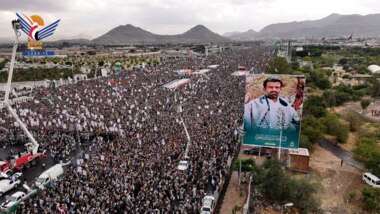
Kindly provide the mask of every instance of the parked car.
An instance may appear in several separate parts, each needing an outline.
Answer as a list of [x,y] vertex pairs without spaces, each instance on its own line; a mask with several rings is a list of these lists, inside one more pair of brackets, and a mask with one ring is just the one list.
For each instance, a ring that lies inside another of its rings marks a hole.
[[51,180],[56,179],[60,177],[64,174],[64,170],[61,164],[56,164],[47,170],[42,173],[37,179],[35,183],[36,187],[43,188],[45,187],[43,186],[47,186],[50,184]]
[[0,180],[0,197],[5,193],[21,184],[21,181],[22,173],[19,172],[14,174],[13,175],[6,179]]
[[214,211],[215,204],[215,200],[213,196],[206,196],[202,199],[202,203],[201,214],[212,214]]
[[23,193],[25,192],[18,191],[10,196],[7,196],[5,202],[1,204],[1,209],[6,210],[7,210],[18,203],[26,198],[27,194]]
[[0,205],[2,211],[5,211],[5,213],[15,213],[15,212],[18,207],[20,203],[20,202],[37,193],[38,191],[38,189],[31,189],[27,184],[23,184],[23,186],[26,190],[26,192],[20,191],[19,191],[15,193],[10,196],[6,196],[6,201]]
[[368,172],[366,173],[364,173],[362,178],[364,182],[371,186],[376,188],[380,188],[380,179],[374,175]]
[[8,170],[5,172],[1,172],[0,175],[0,179],[5,178],[9,178],[13,173],[13,171],[12,170]]
[[260,149],[256,147],[252,147],[250,148],[244,149],[243,152],[244,154],[249,155],[259,155],[259,153]]
[[185,160],[181,161],[180,161],[179,165],[177,167],[178,170],[187,170],[189,165],[188,166],[188,161],[183,161]]

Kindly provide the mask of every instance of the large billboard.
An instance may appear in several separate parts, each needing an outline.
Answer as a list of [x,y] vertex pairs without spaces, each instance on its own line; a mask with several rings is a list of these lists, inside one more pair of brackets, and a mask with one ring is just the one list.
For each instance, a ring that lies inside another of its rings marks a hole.
[[302,113],[302,109],[304,98],[305,76],[287,75],[275,75],[253,74],[246,77],[246,92],[244,110],[244,134],[243,145],[250,145],[270,147],[295,148],[299,148],[300,125]]

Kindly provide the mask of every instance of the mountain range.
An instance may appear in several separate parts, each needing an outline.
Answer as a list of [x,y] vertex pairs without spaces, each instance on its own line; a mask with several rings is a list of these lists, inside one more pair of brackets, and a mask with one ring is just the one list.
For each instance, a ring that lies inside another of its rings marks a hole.
[[273,38],[307,38],[314,37],[312,38],[346,37],[352,34],[356,37],[376,37],[380,35],[380,14],[372,14],[363,16],[361,15],[346,15],[332,14],[324,18],[318,20],[283,23],[272,24],[265,27],[258,32],[251,30],[244,32],[233,32],[222,34],[230,39],[237,40],[268,39]]
[[[196,43],[219,42],[226,42],[236,40],[278,39],[316,38],[314,39],[348,37],[352,34],[354,38],[362,37],[378,37],[380,34],[380,14],[360,15],[346,15],[332,14],[324,18],[317,20],[310,20],[304,21],[272,24],[265,27],[259,31],[249,30],[245,32],[230,32],[220,35],[211,31],[203,25],[198,25],[181,34],[171,35],[163,35],[155,34],[130,24],[121,25],[112,29],[100,37],[90,40],[89,36],[82,34],[71,38],[67,37],[63,40],[56,41],[51,45],[64,43],[69,45],[74,44],[88,44],[111,45],[151,44],[166,43]],[[13,40],[10,38],[0,38],[0,44]]]
[[230,40],[217,34],[211,31],[202,25],[198,25],[183,33],[184,34],[170,35],[162,35],[154,34],[138,27],[136,27],[130,24],[119,26],[111,30],[105,34],[91,41],[97,44],[110,44],[108,45],[117,44],[126,44],[149,43],[178,43],[201,42],[221,42],[228,41]]

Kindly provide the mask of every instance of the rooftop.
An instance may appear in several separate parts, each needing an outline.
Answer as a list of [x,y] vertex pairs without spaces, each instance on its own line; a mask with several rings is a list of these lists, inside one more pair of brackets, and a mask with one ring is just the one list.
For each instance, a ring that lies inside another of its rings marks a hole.
[[292,155],[308,156],[309,156],[309,154],[308,149],[304,148],[299,148],[297,149],[289,149],[289,154]]

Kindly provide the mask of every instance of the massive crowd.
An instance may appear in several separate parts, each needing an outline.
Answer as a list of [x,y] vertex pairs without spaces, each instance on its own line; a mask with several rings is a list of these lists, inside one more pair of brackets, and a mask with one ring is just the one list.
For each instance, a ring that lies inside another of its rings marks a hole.
[[[236,155],[239,147],[235,129],[239,124],[242,117],[245,89],[245,77],[230,76],[240,65],[248,69],[262,70],[270,57],[270,52],[265,49],[256,48],[239,50],[229,53],[211,55],[206,58],[179,59],[153,67],[135,70],[55,88],[34,90],[34,101],[13,105],[21,119],[36,138],[40,145],[56,158],[66,158],[79,147],[85,146],[89,148],[89,156],[82,157],[71,166],[65,176],[55,182],[52,188],[43,190],[38,196],[27,199],[18,209],[18,213],[199,213],[204,195],[212,193],[216,186],[221,186],[228,171],[227,160]],[[4,109],[0,109],[0,143],[7,144],[27,140],[20,130],[15,126],[15,121]],[[203,75],[188,74],[179,77],[173,71],[182,68],[202,69],[209,65],[219,65]],[[188,141],[180,119],[182,118],[190,135],[190,140],[188,153],[189,169],[182,171],[177,169],[178,161],[186,159],[184,155]],[[190,82],[175,89],[167,89],[162,85],[179,78],[191,78]],[[184,112],[178,112],[181,107]]]

